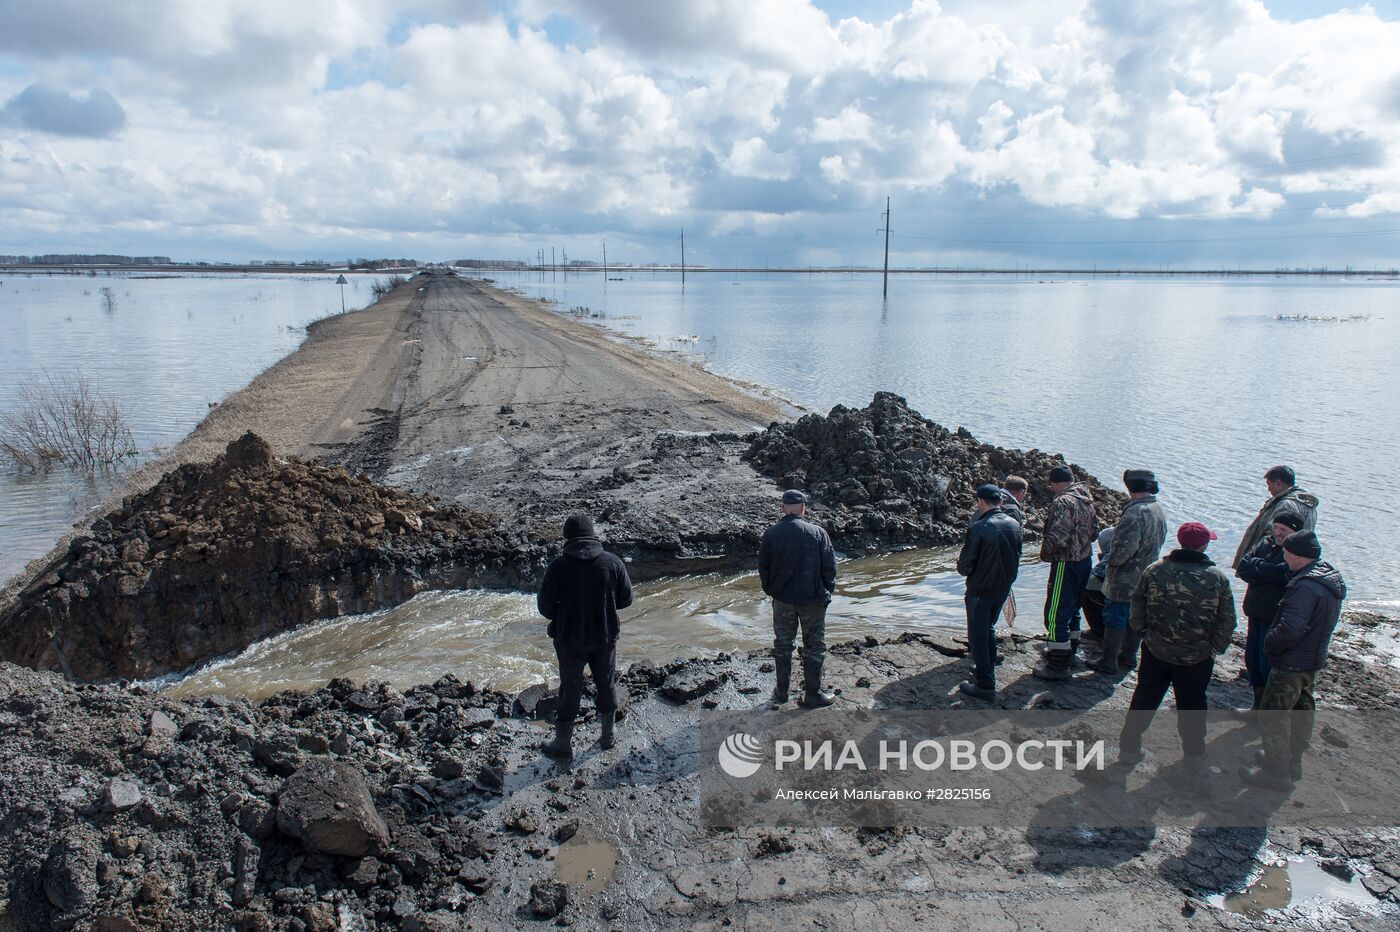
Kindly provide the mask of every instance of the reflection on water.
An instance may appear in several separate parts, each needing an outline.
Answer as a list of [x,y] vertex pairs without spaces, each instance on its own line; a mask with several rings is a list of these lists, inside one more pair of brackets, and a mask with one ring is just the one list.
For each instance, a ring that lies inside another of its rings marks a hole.
[[[256,644],[237,657],[208,666],[171,688],[178,695],[225,693],[262,697],[288,688],[315,689],[334,677],[384,680],[402,688],[450,673],[508,691],[555,678],[553,650],[531,594],[478,590],[425,593],[393,609],[312,625]],[[623,613],[620,665],[642,659],[663,663],[684,656],[768,647],[772,639],[770,604],[761,593],[756,573],[737,575],[705,575],[639,583],[635,605]],[[838,592],[828,613],[828,641],[836,642],[869,634],[888,637],[910,630],[964,625],[962,580],[951,570],[957,554],[949,550],[921,550],[841,563]],[[1035,604],[1036,594],[1029,589],[1022,597]],[[1039,567],[1026,567],[1032,579]]]

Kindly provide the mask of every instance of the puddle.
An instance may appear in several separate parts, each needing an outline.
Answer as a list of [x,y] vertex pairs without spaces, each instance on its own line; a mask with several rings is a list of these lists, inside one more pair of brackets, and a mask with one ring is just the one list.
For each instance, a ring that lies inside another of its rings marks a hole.
[[1316,856],[1289,857],[1285,864],[1268,865],[1244,891],[1211,896],[1206,900],[1212,905],[1251,919],[1265,919],[1269,911],[1313,903],[1319,906],[1334,906],[1347,903],[1374,908],[1378,903],[1356,876],[1349,881],[1324,871]]
[[618,853],[612,845],[588,837],[581,832],[559,846],[555,860],[557,879],[581,895],[591,895],[602,891],[611,879],[618,863]]

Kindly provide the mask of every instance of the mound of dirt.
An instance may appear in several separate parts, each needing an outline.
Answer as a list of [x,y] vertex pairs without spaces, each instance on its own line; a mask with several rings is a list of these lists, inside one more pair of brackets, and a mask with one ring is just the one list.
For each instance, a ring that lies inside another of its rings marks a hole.
[[233,442],[212,464],[186,464],[165,475],[157,484],[93,525],[90,536],[80,537],[25,590],[0,625],[0,658],[84,680],[138,679],[185,668],[308,621],[397,604],[424,589],[463,585],[515,585],[534,574],[542,554],[489,516],[373,484],[338,467],[278,458],[262,439],[250,433]]
[[774,424],[753,438],[744,457],[758,472],[775,479],[780,487],[801,489],[813,496],[812,516],[830,530],[835,546],[846,551],[866,551],[898,546],[943,545],[962,541],[977,486],[987,482],[1003,482],[1008,475],[1020,475],[1031,483],[1027,501],[1027,530],[1037,537],[1053,495],[1045,476],[1054,465],[1068,465],[1078,480],[1089,485],[1102,526],[1114,525],[1128,499],[1056,454],[1002,448],[978,442],[965,428],[951,431],[913,411],[901,396],[879,391],[867,408],[856,410],[837,405],[825,416],[810,414],[791,424]]

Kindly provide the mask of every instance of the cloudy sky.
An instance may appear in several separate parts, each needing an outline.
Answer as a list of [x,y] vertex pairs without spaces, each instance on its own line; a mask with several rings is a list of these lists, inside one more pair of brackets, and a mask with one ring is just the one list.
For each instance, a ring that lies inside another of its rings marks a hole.
[[0,0],[0,253],[93,251],[219,259],[383,256],[525,258],[554,245],[591,260],[605,237],[614,261],[677,260],[676,235],[683,226],[692,263],[879,264],[884,197],[892,198],[894,264],[1229,266],[1400,264],[1400,0],[1345,7],[1332,0],[875,0],[122,0]]

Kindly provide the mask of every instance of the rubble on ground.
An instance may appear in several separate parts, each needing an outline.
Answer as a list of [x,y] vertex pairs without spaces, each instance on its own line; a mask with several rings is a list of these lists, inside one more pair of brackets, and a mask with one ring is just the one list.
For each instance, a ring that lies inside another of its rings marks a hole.
[[[1158,928],[1192,928],[1183,901],[1222,929],[1309,925],[1311,913],[1245,916],[1206,905],[1209,894],[1240,889],[1278,852],[1312,852],[1338,877],[1350,870],[1376,899],[1368,911],[1329,915],[1356,928],[1383,928],[1400,916],[1400,863],[1393,854],[1398,832],[1206,828],[1084,834],[1080,829],[952,828],[706,831],[700,823],[695,732],[707,708],[734,711],[765,707],[771,676],[768,651],[632,665],[619,679],[628,710],[613,750],[598,749],[596,713],[585,700],[570,766],[542,757],[536,745],[547,736],[548,688],[535,688],[526,702],[449,677],[405,690],[341,679],[313,692],[286,692],[257,703],[226,696],[181,700],[139,687],[73,684],[56,675],[0,663],[0,929],[445,930],[517,927],[541,919],[592,928],[838,924],[859,910],[873,925],[901,927],[932,918],[969,928],[988,922],[987,891],[995,891],[1002,921],[1009,911],[1047,926],[1111,915],[1122,924]],[[968,669],[960,637],[946,630],[830,645],[826,672],[841,709],[956,708],[967,703],[955,688]],[[1050,690],[1030,675],[1033,638],[1009,635],[999,705],[1007,709],[1125,707],[1132,687],[1085,674]],[[1366,629],[1347,634],[1319,684],[1320,702],[1390,710],[1397,694],[1395,672],[1356,660]],[[1236,644],[1219,664],[1212,702],[1247,703],[1247,684],[1228,675],[1242,660]]]

